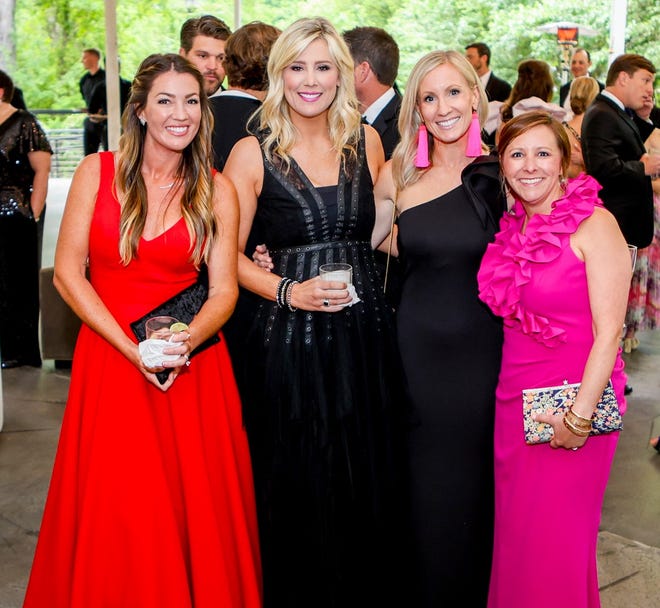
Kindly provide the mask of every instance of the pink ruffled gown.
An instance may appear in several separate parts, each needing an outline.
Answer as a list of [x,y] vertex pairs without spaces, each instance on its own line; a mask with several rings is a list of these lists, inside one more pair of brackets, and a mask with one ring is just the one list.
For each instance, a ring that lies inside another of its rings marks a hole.
[[[577,451],[550,448],[549,444],[529,446],[524,443],[521,390],[580,381],[593,342],[592,323],[584,261],[577,258],[570,247],[570,237],[601,202],[596,196],[600,186],[593,178],[583,175],[569,181],[564,197],[554,203],[550,215],[534,215],[529,221],[524,235],[521,231],[525,213],[519,201],[502,219],[496,241],[488,247],[478,275],[481,299],[505,320],[503,358],[496,396],[495,447],[495,528],[493,561],[488,608],[553,608],[560,606],[591,608],[599,606],[596,555],[597,536],[603,497],[618,439],[618,433],[589,438],[585,446]],[[611,378],[621,410],[625,412],[623,363],[619,352]]]

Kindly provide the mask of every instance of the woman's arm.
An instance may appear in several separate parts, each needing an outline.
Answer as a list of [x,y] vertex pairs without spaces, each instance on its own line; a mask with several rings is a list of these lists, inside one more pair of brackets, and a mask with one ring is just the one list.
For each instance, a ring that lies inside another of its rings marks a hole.
[[[388,252],[390,243],[390,232],[392,225],[392,216],[396,211],[395,207],[397,195],[392,173],[392,161],[390,160],[384,164],[374,188],[374,194],[376,209],[376,219],[372,234],[371,244],[373,248]],[[396,232],[394,232],[392,239],[392,255],[398,256],[398,252],[396,246]],[[396,231],[396,225],[393,229]]]
[[188,330],[190,352],[211,336],[217,333],[230,317],[234,309],[238,295],[237,268],[239,211],[236,191],[231,181],[219,173],[214,176],[214,206],[219,232],[213,244],[208,261],[209,292],[207,300],[192,321]]
[[376,184],[380,172],[385,162],[383,147],[379,134],[374,128],[368,125],[364,125],[365,141],[367,163],[369,167],[373,184]]
[[[244,253],[247,240],[251,230],[257,207],[257,200],[263,184],[263,163],[259,143],[255,137],[249,137],[241,140],[233,147],[224,169],[224,175],[232,181],[238,194],[240,217],[238,245],[239,249],[238,260],[238,279],[241,286],[266,299],[275,301],[279,283],[282,277],[261,268],[249,260]],[[293,286],[291,294],[291,305],[295,308],[316,311],[335,312],[342,309],[340,305],[351,301],[343,282],[321,282],[317,276],[302,283]],[[325,300],[332,302],[333,306],[323,306]]]
[[34,151],[28,153],[28,160],[32,169],[34,172],[34,176],[30,201],[30,205],[35,221],[38,221],[45,206],[48,187],[48,180],[51,164],[51,153],[43,151]]
[[86,270],[89,251],[89,235],[100,178],[100,159],[97,153],[84,158],[75,172],[68,195],[61,223],[55,254],[55,263],[54,284],[66,302],[80,318],[87,325],[105,339],[138,368],[144,370],[136,345],[125,333],[111,314],[86,277]]
[[[579,416],[590,419],[610,377],[615,363],[625,317],[632,270],[630,257],[627,246],[614,217],[607,210],[596,208],[592,216],[584,221],[571,239],[571,247],[585,263],[590,306],[593,320],[594,341],[585,366],[578,395],[572,409]],[[578,447],[584,444],[587,438],[576,437],[562,423],[554,424],[555,436],[552,443],[553,447]]]

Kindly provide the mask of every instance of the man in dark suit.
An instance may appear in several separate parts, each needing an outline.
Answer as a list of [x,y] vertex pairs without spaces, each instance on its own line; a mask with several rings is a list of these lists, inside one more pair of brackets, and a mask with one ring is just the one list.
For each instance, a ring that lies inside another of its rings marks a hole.
[[[592,64],[589,52],[585,49],[580,47],[576,47],[572,55],[570,68],[573,78],[590,75],[589,71]],[[571,80],[560,87],[560,105],[569,111],[571,110],[569,92],[570,92]],[[601,92],[604,88],[604,84],[598,81],[598,84]]]
[[484,43],[476,42],[465,46],[466,53],[465,56],[474,68],[481,80],[487,95],[488,101],[505,101],[509,96],[511,92],[511,85],[505,81],[496,77],[490,69],[490,63],[491,53],[490,48]]
[[344,33],[343,37],[349,48],[355,64],[355,89],[364,121],[374,127],[381,137],[386,160],[390,158],[400,138],[397,122],[402,97],[394,87],[399,65],[399,48],[393,38],[383,29],[372,27],[358,27]]
[[660,173],[660,158],[647,154],[639,131],[632,118],[634,111],[642,109],[646,100],[652,98],[655,67],[648,59],[636,54],[624,54],[615,59],[609,69],[605,88],[586,111],[582,127],[582,149],[587,173],[593,176],[603,187],[599,194],[607,209],[615,216],[627,242],[640,248],[648,246],[653,239],[653,196],[650,176]]

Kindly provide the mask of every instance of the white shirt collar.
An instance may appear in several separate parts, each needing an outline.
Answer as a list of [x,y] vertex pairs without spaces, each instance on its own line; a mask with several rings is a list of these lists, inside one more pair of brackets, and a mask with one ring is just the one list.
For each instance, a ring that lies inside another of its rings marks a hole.
[[393,88],[391,87],[367,108],[363,115],[367,122],[371,124],[375,121],[380,113],[395,96],[396,94]]
[[229,89],[213,95],[213,97],[238,97],[250,99],[259,99],[254,96],[244,91],[233,89]]
[[613,101],[617,106],[625,112],[625,107],[621,100],[613,94],[607,90],[603,90],[602,95]]
[[489,70],[488,71],[479,77],[484,88],[486,87],[492,73],[492,72],[493,71]]

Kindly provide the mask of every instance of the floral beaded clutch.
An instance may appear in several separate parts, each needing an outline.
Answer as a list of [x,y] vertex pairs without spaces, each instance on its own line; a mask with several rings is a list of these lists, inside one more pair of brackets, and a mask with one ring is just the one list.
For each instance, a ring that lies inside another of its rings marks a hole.
[[[534,421],[531,417],[535,414],[546,413],[552,415],[564,413],[572,406],[580,386],[579,383],[570,384],[565,380],[563,385],[522,390],[524,432],[525,442],[531,445],[550,442],[554,433],[551,425]],[[609,381],[597,405],[592,424],[591,435],[598,435],[620,430],[624,427],[618,404],[611,381]]]

